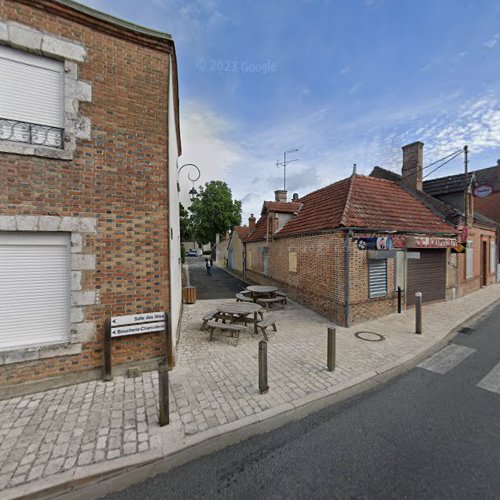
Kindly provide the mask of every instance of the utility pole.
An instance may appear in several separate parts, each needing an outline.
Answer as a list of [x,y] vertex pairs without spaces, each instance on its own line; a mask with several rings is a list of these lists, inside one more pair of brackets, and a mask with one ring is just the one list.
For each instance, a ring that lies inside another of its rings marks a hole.
[[287,154],[295,152],[298,152],[298,149],[292,149],[294,150],[285,151],[284,154],[284,159],[282,163],[278,162],[276,162],[276,166],[278,167],[283,166],[284,172],[284,185],[283,190],[287,191],[286,190],[286,166],[290,163],[296,161],[298,161],[298,159],[288,160],[287,162]]
[[468,147],[466,144],[463,149],[464,153],[464,173],[465,177],[464,196],[464,204],[465,222],[465,226],[468,227],[469,225],[469,200],[468,191],[469,187],[468,176]]

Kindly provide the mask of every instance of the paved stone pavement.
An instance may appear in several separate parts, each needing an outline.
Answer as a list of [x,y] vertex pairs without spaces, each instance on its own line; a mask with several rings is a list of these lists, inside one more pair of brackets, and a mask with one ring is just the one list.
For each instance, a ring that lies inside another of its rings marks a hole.
[[[500,283],[455,301],[424,306],[424,335],[413,334],[414,311],[395,314],[348,329],[337,327],[337,367],[333,373],[326,370],[326,329],[331,322],[291,300],[285,310],[276,309],[278,333],[270,332],[268,350],[270,391],[261,395],[258,390],[257,357],[259,336],[254,336],[250,326],[241,334],[238,346],[228,335],[216,332],[213,343],[208,341],[208,333],[199,330],[202,315],[223,300],[233,303],[233,299],[200,300],[195,304],[185,306],[177,366],[170,374],[170,426],[158,427],[158,378],[156,372],[148,372],[137,378],[115,377],[112,382],[95,381],[0,401],[0,489],[2,498],[14,498],[47,486],[88,476],[99,472],[159,458],[208,438],[295,408],[375,376],[423,352],[476,312],[500,298]],[[385,334],[384,342],[368,342],[356,339],[354,331],[368,330]]]

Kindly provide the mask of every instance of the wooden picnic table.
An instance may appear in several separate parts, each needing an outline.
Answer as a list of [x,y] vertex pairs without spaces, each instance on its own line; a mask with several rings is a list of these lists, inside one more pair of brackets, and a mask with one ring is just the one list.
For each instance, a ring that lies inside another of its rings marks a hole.
[[258,335],[258,329],[257,325],[258,321],[258,314],[262,309],[261,305],[253,303],[233,303],[221,304],[217,306],[217,310],[222,314],[235,317],[240,320],[244,318],[253,313],[254,333]]
[[274,286],[256,285],[251,285],[245,289],[251,293],[251,297],[254,302],[258,299],[264,297],[273,297],[275,292],[278,291],[278,287]]

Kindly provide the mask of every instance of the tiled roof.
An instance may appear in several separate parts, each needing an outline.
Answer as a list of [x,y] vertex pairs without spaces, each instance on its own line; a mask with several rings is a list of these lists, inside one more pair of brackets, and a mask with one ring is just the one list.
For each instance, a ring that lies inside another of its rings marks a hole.
[[[460,174],[428,180],[423,182],[423,187],[424,191],[434,196],[452,193],[464,190],[464,173]],[[498,172],[499,166],[496,166],[469,172],[469,178],[474,173],[477,184],[490,184],[494,186],[498,178]]]
[[414,196],[394,182],[364,176],[356,175],[333,184],[309,194],[300,199],[302,207],[298,215],[288,222],[276,236],[277,237],[314,232],[342,227],[351,227],[395,231],[454,234],[454,230],[450,225],[428,208]]
[[244,240],[248,235],[250,231],[250,227],[248,226],[235,226],[233,230],[237,233],[241,240]]
[[285,213],[296,213],[300,210],[301,204],[300,202],[287,202],[265,201],[262,212],[263,214],[267,210],[268,212]]
[[257,222],[253,231],[249,234],[245,240],[246,242],[257,241],[265,239],[267,230],[267,213],[266,215],[261,216]]

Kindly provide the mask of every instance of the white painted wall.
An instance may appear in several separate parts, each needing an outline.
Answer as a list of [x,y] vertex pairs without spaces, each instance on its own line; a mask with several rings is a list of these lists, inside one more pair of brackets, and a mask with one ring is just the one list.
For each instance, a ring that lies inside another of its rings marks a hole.
[[182,297],[182,281],[181,276],[182,268],[180,250],[180,226],[179,203],[179,193],[177,187],[178,176],[177,171],[177,167],[179,148],[177,141],[177,127],[175,117],[173,84],[172,71],[172,61],[170,58],[169,80],[168,121],[168,129],[169,191],[169,207],[170,249],[170,289],[172,341],[172,346],[175,357],[175,351],[177,336],[177,332],[181,315]]

